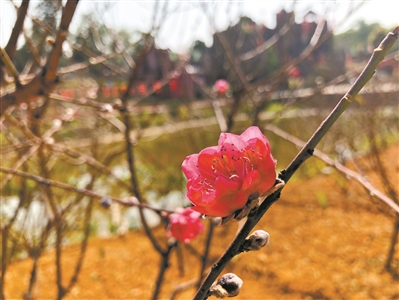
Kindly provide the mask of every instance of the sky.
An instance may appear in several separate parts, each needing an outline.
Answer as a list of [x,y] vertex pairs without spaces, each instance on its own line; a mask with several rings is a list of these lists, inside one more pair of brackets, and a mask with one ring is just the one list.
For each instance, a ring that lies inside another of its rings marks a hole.
[[[124,29],[131,33],[134,41],[136,31],[148,32],[155,20],[156,27],[161,24],[157,32],[156,39],[157,45],[162,48],[168,48],[175,52],[182,53],[187,51],[195,40],[202,40],[208,45],[212,45],[212,34],[217,30],[223,30],[238,21],[239,17],[244,15],[252,18],[255,22],[263,24],[270,28],[275,28],[275,15],[282,9],[289,11],[295,10],[297,22],[301,22],[307,11],[311,10],[321,17],[327,19],[337,34],[354,27],[359,20],[363,20],[367,23],[380,23],[383,27],[391,29],[399,24],[399,0],[344,1],[340,0],[315,1],[307,0],[288,1],[252,0],[239,1],[217,0],[198,0],[194,1],[186,0],[154,1],[120,0],[116,1],[96,0],[81,0],[71,25],[71,31],[76,33],[85,15],[92,12],[110,28]],[[9,0],[0,0],[0,43],[3,48],[7,41],[15,21],[16,15],[14,8]],[[29,14],[34,15],[36,6],[39,0],[31,0]],[[348,17],[347,13],[350,8],[362,5]],[[157,5],[159,14],[154,14],[154,9]],[[162,18],[162,12],[167,12],[166,17]],[[14,0],[18,5],[21,0]]]

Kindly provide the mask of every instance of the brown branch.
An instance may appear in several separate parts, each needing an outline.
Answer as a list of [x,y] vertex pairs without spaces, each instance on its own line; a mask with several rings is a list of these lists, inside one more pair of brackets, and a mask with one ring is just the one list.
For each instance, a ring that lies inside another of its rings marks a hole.
[[[308,45],[302,52],[299,56],[289,62],[281,67],[280,69],[270,76],[271,80],[269,78],[259,81],[255,84],[251,86],[250,90],[247,92],[258,94],[258,87],[262,85],[268,84],[272,85],[271,86],[270,90],[265,94],[261,98],[268,99],[271,94],[275,92],[281,82],[285,79],[287,74],[296,66],[304,60],[325,42],[332,37],[334,30],[329,30],[325,35],[321,36],[323,29],[325,25],[325,20],[318,23],[314,33]],[[259,115],[264,108],[268,101],[261,101],[256,107],[254,113],[253,121],[252,125],[258,125],[259,121]],[[340,23],[335,27],[337,28],[345,22],[348,18],[352,12],[360,8],[364,4],[363,2],[358,4],[355,8],[349,10]]]
[[[5,173],[10,173],[17,176],[33,180],[43,185],[47,186],[51,186],[59,188],[76,193],[80,193],[93,198],[100,199],[106,197],[106,195],[100,194],[87,189],[82,188],[78,188],[64,183],[46,178],[40,176],[17,170],[12,170],[12,169],[0,166],[0,172]],[[114,197],[110,197],[111,200],[124,206],[131,207],[139,207],[152,210],[159,213],[164,212],[169,214],[175,212],[169,210],[152,207],[146,204],[128,200],[128,201],[118,198]]]
[[27,138],[36,143],[40,142],[40,138],[39,138],[32,132],[30,128],[27,127],[24,123],[17,119],[13,116],[8,111],[2,116],[13,125],[15,126],[25,134]]
[[25,179],[22,183],[22,187],[19,196],[19,201],[18,205],[10,219],[1,226],[1,238],[2,236],[1,247],[2,250],[1,255],[1,267],[0,288],[0,299],[5,299],[4,293],[5,277],[9,261],[8,260],[8,238],[10,229],[14,223],[17,217],[27,198],[26,191],[26,184]]
[[57,81],[57,67],[62,54],[62,45],[66,38],[68,33],[68,29],[79,0],[68,0],[64,8],[60,24],[52,50],[45,66],[42,70],[43,72],[35,76],[31,81],[24,85],[17,86],[15,90],[0,96],[0,115],[10,106],[22,103],[28,103],[36,99],[37,96],[46,95],[54,88],[54,85]]
[[[373,161],[374,168],[379,174],[384,186],[385,190],[392,198],[395,204],[398,205],[399,201],[397,194],[390,180],[385,167],[383,163],[382,164],[381,154],[378,148],[375,133],[371,128],[371,126],[368,133],[368,139],[370,143],[373,155],[371,157],[372,163]],[[398,241],[399,223],[399,210],[397,210],[395,215],[395,219],[393,223],[393,232],[390,240],[390,244],[385,264],[385,269],[389,272],[394,276],[398,277],[399,273],[395,273],[395,272],[392,268],[391,263],[393,259],[395,251],[396,246]],[[373,122],[372,118],[370,122]]]
[[[27,44],[37,66],[42,67],[42,60],[38,50],[34,45],[32,39],[24,32],[24,36],[26,43]],[[31,69],[32,71],[32,68],[28,68]],[[33,64],[32,65],[33,67]]]
[[[216,31],[214,21],[211,16],[206,14],[206,4],[201,5],[205,15],[207,15],[212,27],[216,32],[215,35],[220,42],[224,50],[228,60],[230,61],[231,66],[238,78],[239,82],[241,82],[242,87],[236,88],[233,92],[233,104],[229,113],[227,116],[226,126],[227,124],[226,132],[230,132],[234,124],[234,117],[238,111],[245,94],[245,91],[248,91],[250,87],[249,83],[241,67],[241,60],[235,56],[227,40],[223,34]],[[247,94],[253,103],[255,102],[252,94]]]
[[44,84],[47,85],[54,83],[56,79],[57,75],[57,69],[60,59],[62,55],[62,47],[63,43],[66,39],[68,33],[69,27],[75,12],[79,0],[68,0],[64,8],[59,27],[54,43],[52,52],[51,52],[46,64],[44,72]]
[[[85,55],[90,59],[91,58],[95,59],[99,56],[97,54],[93,52],[86,48],[81,47],[77,44],[67,40],[67,41],[73,49],[80,52]],[[100,63],[110,70],[121,76],[123,78],[128,78],[128,77],[123,70],[106,59],[105,61],[101,61]],[[46,24],[37,18],[33,17],[33,16],[28,15],[34,23],[38,25],[48,32],[52,34],[57,34],[57,31]]]
[[113,58],[118,55],[120,54],[118,53],[109,53],[111,54],[100,55],[95,57],[93,56],[89,58],[87,62],[78,63],[70,65],[66,67],[60,68],[58,72],[59,75],[64,74],[72,73],[77,71],[86,69],[90,66],[94,65],[101,64],[107,61],[108,59]]
[[[76,283],[81,270],[86,251],[87,249],[88,241],[90,234],[90,222],[93,209],[93,201],[89,201],[86,208],[85,212],[84,223],[83,228],[84,226],[84,237],[81,243],[79,256],[76,264],[74,270],[73,274],[68,284],[64,289],[65,296],[73,287]],[[93,186],[96,179],[93,175],[90,181],[85,188],[92,189]],[[75,204],[79,199],[84,197],[77,197]]]
[[73,149],[71,149],[55,144],[53,144],[49,143],[51,144],[46,144],[48,147],[55,151],[59,152],[64,153],[73,157],[78,158],[84,161],[99,171],[113,178],[114,179],[122,186],[126,189],[130,190],[131,186],[121,179],[116,175],[108,168],[103,164],[97,160],[93,157],[82,153]]
[[106,111],[108,104],[95,101],[84,98],[77,99],[73,98],[65,97],[57,94],[51,93],[50,93],[48,97],[52,100],[65,103],[70,103],[82,106],[86,106]]
[[176,285],[169,298],[169,300],[173,300],[176,299],[177,294],[190,288],[195,287],[198,282],[198,280],[199,279],[195,278],[177,285]]
[[[281,82],[285,79],[288,73],[296,66],[301,62],[311,55],[314,51],[332,36],[333,32],[329,30],[329,33],[325,35],[321,38],[326,22],[324,19],[318,23],[316,28],[307,47],[303,50],[299,56],[293,59],[289,62],[282,66],[274,75],[270,76],[272,78],[271,83],[271,88],[263,98],[268,99],[271,94],[276,91]],[[264,105],[269,101],[261,101],[255,108],[253,120],[253,125],[258,125],[259,121],[259,116],[260,112],[264,109]],[[262,84],[270,83],[270,78],[267,78],[265,82],[261,83],[259,82],[252,87],[249,94],[258,92],[254,89],[258,87]]]
[[42,233],[40,237],[39,243],[34,249],[30,249],[30,255],[33,259],[33,263],[31,271],[31,275],[27,292],[24,294],[24,298],[28,300],[29,300],[33,299],[32,295],[32,291],[34,286],[36,282],[37,276],[38,261],[44,248],[51,229],[52,229],[53,225],[52,221],[48,221],[47,225]]
[[382,181],[385,189],[386,191],[397,204],[399,201],[397,194],[392,184],[389,179],[385,166],[383,165],[380,152],[378,148],[376,139],[375,134],[373,131],[372,127],[369,127],[368,137],[373,155],[371,156],[374,166],[374,167],[379,174]]
[[61,246],[62,248],[63,226],[63,221],[59,220],[56,225],[56,237],[55,250],[56,258],[55,262],[56,266],[56,280],[58,292],[57,297],[58,300],[62,299],[65,294],[65,289],[62,284],[62,274],[63,276],[61,260],[62,252]]
[[[230,132],[234,124],[234,118],[241,104],[241,102],[245,94],[245,91],[249,90],[249,83],[244,74],[240,65],[240,60],[234,57],[234,55],[231,50],[226,39],[223,34],[217,32],[216,35],[221,43],[221,44],[232,67],[243,87],[233,91],[233,97],[234,101],[230,112],[227,117],[227,127],[226,132]],[[254,104],[253,94],[248,94],[252,101]]]
[[[19,74],[16,68],[6,51],[2,48],[0,48],[0,60],[4,65],[6,69],[11,75],[14,79],[16,85],[20,85],[19,76]],[[2,78],[4,77],[1,77],[1,85],[3,85],[3,80],[5,84],[6,82],[7,81]]]
[[169,260],[171,251],[177,244],[177,242],[173,243],[175,244],[169,245],[168,245],[167,249],[161,253],[161,261],[160,268],[154,290],[153,295],[151,299],[153,300],[157,300],[159,295],[160,290],[162,285],[163,279],[166,271],[169,266]]
[[[20,158],[13,166],[13,170],[16,170],[30,157],[41,147],[42,143],[52,136],[52,135],[60,129],[62,124],[61,122],[53,122],[53,126],[43,134],[42,138],[38,138],[37,136],[34,136],[36,143],[23,155]],[[12,177],[12,173],[8,173],[6,177],[0,184],[0,190],[2,190]]]
[[[129,116],[127,112],[129,93],[134,84],[137,79],[139,72],[139,68],[143,63],[152,46],[152,42],[153,40],[149,34],[147,34],[144,41],[144,46],[137,58],[135,64],[128,82],[127,88],[121,99],[122,103],[120,110],[121,115],[126,128],[124,135],[126,146],[126,151],[127,159],[130,175],[131,188],[130,190],[136,197],[140,203],[144,202],[140,192],[136,173],[134,152],[132,139],[131,137],[132,125]],[[152,244],[156,251],[160,253],[161,255],[165,252],[157,241],[148,225],[142,208],[139,205],[139,212],[143,227]]]
[[397,213],[396,216],[396,220],[394,221],[391,239],[390,240],[390,245],[388,253],[385,264],[385,269],[397,278],[399,277],[398,270],[392,267],[392,261],[396,252],[395,250],[396,246],[398,243],[399,223],[399,216]]
[[65,294],[69,292],[77,281],[83,262],[84,257],[87,249],[88,241],[90,234],[90,222],[92,211],[93,205],[93,201],[89,201],[85,213],[84,236],[83,240],[81,244],[79,257],[72,276],[69,283],[65,289]]
[[305,147],[299,152],[297,156],[287,168],[283,176],[285,181],[287,181],[302,163],[312,155],[315,147],[339,117],[349,106],[354,98],[373,76],[378,65],[382,61],[389,50],[393,46],[397,39],[399,31],[399,26],[389,33],[381,43],[374,51],[369,61],[364,69],[350,89],[341,99],[337,105],[327,118],[316,131],[307,143]]
[[[56,238],[55,245],[55,254],[56,276],[56,281],[58,293],[57,299],[62,299],[64,292],[64,288],[62,284],[62,272],[61,257],[62,253],[61,248],[64,221],[56,202],[51,186],[47,185],[43,186],[45,197],[45,199],[50,208],[53,215],[49,218],[55,228],[55,234]],[[49,155],[45,153],[44,148],[40,142],[38,150],[38,155],[40,170],[44,177],[50,178],[50,170],[47,163]],[[48,106],[45,105],[36,112],[32,110],[31,116],[34,117],[36,122],[33,122],[32,132],[37,136],[41,136],[41,134],[38,121],[43,117]],[[45,135],[51,135],[60,129],[62,124],[61,120],[57,120],[53,123],[53,127],[44,134],[42,136],[41,140],[43,141],[48,137]],[[48,104],[48,99],[46,99],[46,100]]]
[[30,1],[31,0],[23,0],[17,12],[17,18],[12,31],[8,42],[4,49],[7,53],[11,60],[12,60],[14,56],[16,51],[18,38],[23,29],[25,18],[26,17]]
[[[161,88],[167,85],[170,81],[170,80],[176,76],[176,73],[180,72],[184,66],[183,66],[179,64],[175,69],[167,73],[159,82],[160,88]],[[138,99],[133,101],[132,101],[131,105],[128,106],[127,111],[131,111],[132,107],[133,107],[145,99],[153,94],[156,90],[152,87],[150,88],[149,88],[147,92]]]
[[[101,60],[100,63],[113,72],[117,74],[123,78],[127,80],[128,76],[123,70],[123,69],[112,63],[108,60]],[[74,43],[68,41],[72,48],[80,52],[85,55],[90,59],[92,58],[94,59],[99,56],[98,55],[90,50],[86,48],[84,48]]]
[[203,254],[201,258],[201,269],[199,275],[198,283],[197,284],[197,288],[199,288],[204,276],[204,272],[207,264],[208,263],[210,246],[214,231],[214,225],[213,220],[209,220],[209,227],[205,245],[205,249]]
[[269,39],[262,44],[258,46],[252,50],[246,52],[240,55],[239,58],[242,61],[246,61],[251,59],[264,52],[274,45],[277,41],[287,33],[291,28],[295,21],[295,16],[296,15],[292,14],[290,20],[276,33]]
[[[370,194],[376,197],[398,213],[399,213],[399,206],[390,198],[386,196],[375,187],[368,181],[366,177],[346,167],[340,163],[333,160],[328,155],[317,149],[315,149],[313,153],[314,156],[320,159],[330,166],[335,167],[339,171],[347,176],[347,177],[352,178],[359,182]],[[264,129],[271,131],[277,135],[294,144],[302,148],[306,143],[291,135],[277,127],[273,125],[267,125]]]
[[[375,50],[368,63],[354,84],[339,102],[327,118],[322,123],[302,149],[285,170],[279,174],[279,179],[287,183],[292,176],[303,163],[307,159],[312,156],[315,147],[325,135],[338,118],[350,104],[352,100],[370,79],[373,75],[378,65],[392,47],[397,40],[399,32],[399,26],[392,31],[387,36]],[[279,188],[276,192],[265,198],[259,208],[250,213],[246,222],[234,240],[219,260],[213,265],[211,270],[194,297],[195,300],[202,300],[208,297],[211,286],[218,276],[233,257],[240,253],[240,248],[244,240],[270,207],[275,202],[279,199],[282,188]]]

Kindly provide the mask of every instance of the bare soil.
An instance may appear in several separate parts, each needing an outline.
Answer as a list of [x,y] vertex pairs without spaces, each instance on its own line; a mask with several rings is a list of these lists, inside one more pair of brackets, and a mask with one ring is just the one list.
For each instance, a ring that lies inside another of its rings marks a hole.
[[[391,210],[370,195],[357,182],[345,178],[335,172],[290,182],[284,190],[281,198],[266,214],[256,228],[268,231],[271,236],[271,243],[260,251],[241,254],[232,260],[224,272],[234,272],[245,282],[238,299],[399,299],[399,281],[384,269],[393,230],[395,217]],[[134,231],[124,236],[104,239],[94,237],[90,240],[78,282],[67,296],[68,299],[150,299],[154,289],[160,258],[142,231]],[[199,270],[199,259],[190,248],[201,252],[204,248],[204,233],[190,244],[191,248],[181,245],[184,273],[181,277],[176,251],[173,255],[163,283],[160,299],[168,299],[177,286],[198,276]],[[48,251],[39,261],[38,282],[33,293],[36,299],[56,298],[55,251]],[[32,260],[27,259],[9,265],[6,277],[6,299],[21,298],[29,283]],[[212,243],[210,264],[218,259],[234,236],[237,224],[231,222],[225,226],[216,228]],[[385,150],[383,156],[388,175],[398,194],[399,154],[399,144]],[[68,282],[79,254],[79,245],[65,247],[62,262],[64,283]],[[370,181],[387,194],[381,181],[366,157],[356,162],[369,177]],[[175,299],[191,299],[196,289],[190,288],[178,294]],[[393,267],[398,271],[399,250],[397,245]],[[164,229],[160,227],[154,230],[164,240]]]

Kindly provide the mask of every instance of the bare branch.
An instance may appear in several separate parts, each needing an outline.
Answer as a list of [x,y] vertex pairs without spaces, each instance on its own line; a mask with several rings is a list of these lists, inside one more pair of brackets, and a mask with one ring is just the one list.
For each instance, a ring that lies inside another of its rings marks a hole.
[[[306,144],[286,169],[281,172],[279,179],[287,183],[292,176],[305,160],[312,155],[316,146],[339,117],[350,104],[352,100],[369,80],[373,75],[378,65],[384,58],[387,53],[397,40],[399,32],[399,26],[390,32],[374,52],[365,68],[354,84],[337,105],[330,114],[323,122]],[[249,214],[247,221],[239,232],[235,239],[230,245],[218,262],[214,264],[211,270],[194,297],[194,300],[202,300],[207,298],[211,286],[228,263],[234,256],[238,254],[242,243],[251,231],[271,206],[275,202],[279,199],[282,187],[265,199],[257,210]]]
[[12,31],[11,34],[10,38],[7,44],[4,49],[8,55],[10,59],[13,59],[16,50],[18,38],[23,29],[25,18],[26,17],[30,1],[31,0],[23,0],[17,12],[17,18]]
[[287,33],[291,28],[295,21],[295,17],[293,13],[290,19],[288,23],[287,23],[276,33],[269,39],[262,44],[251,50],[247,52],[240,55],[239,58],[242,61],[246,61],[251,59],[264,52],[274,45],[277,41]]
[[[399,206],[390,198],[386,196],[375,187],[368,181],[366,177],[346,167],[340,163],[333,160],[326,154],[316,148],[313,153],[314,156],[319,158],[327,164],[334,167],[339,171],[347,176],[356,180],[370,192],[370,194],[376,197],[398,213],[399,213]],[[268,130],[298,146],[303,147],[306,143],[291,135],[277,127],[270,124],[265,127],[266,130]]]
[[109,53],[111,54],[102,55],[95,57],[90,57],[88,61],[86,62],[78,63],[70,65],[66,67],[60,68],[58,72],[59,75],[63,74],[72,73],[80,70],[87,69],[89,66],[94,65],[105,63],[107,60],[116,56],[120,54],[118,53]]
[[1,115],[9,106],[21,103],[28,103],[36,99],[37,96],[48,94],[53,88],[57,78],[57,67],[62,54],[62,45],[65,40],[68,33],[68,29],[79,0],[68,0],[64,9],[59,28],[53,47],[53,49],[42,72],[37,75],[29,82],[25,85],[17,86],[15,90],[1,95],[0,100],[1,103],[0,110]]
[[71,22],[77,6],[79,0],[68,0],[63,10],[63,13],[61,19],[60,25],[55,40],[52,51],[45,67],[44,80],[44,84],[47,85],[52,83],[56,80],[58,63],[62,55],[62,47],[63,43],[66,39],[68,32],[69,26]]
[[[37,66],[42,67],[42,60],[39,53],[38,49],[34,46],[32,39],[27,35],[25,31],[24,32],[24,37],[27,44],[31,52],[35,62],[36,62]],[[23,75],[23,72],[22,73]]]
[[[0,48],[0,59],[1,61],[5,66],[7,70],[15,80],[15,83],[19,85],[19,74],[7,52],[2,48]],[[2,79],[3,81],[3,78]]]
[[[87,189],[78,188],[64,183],[28,173],[22,171],[14,170],[0,166],[0,172],[10,174],[36,181],[40,184],[47,186],[51,186],[59,188],[76,193],[80,193],[93,198],[100,199],[106,197],[106,195],[100,194]],[[152,207],[146,204],[133,201],[129,200],[125,200],[118,198],[114,197],[110,197],[112,201],[128,207],[139,207],[152,210],[158,212],[173,213],[173,211]]]

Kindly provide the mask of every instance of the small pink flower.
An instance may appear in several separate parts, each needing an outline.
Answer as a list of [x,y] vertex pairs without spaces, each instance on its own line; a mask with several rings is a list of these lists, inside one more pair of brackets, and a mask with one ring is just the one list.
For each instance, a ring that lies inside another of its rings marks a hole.
[[177,209],[175,213],[171,214],[169,217],[169,224],[167,228],[167,236],[176,238],[176,239],[187,243],[194,238],[203,231],[203,224],[200,219],[201,214],[195,211],[191,207],[189,208],[181,209]]
[[226,94],[230,87],[230,85],[227,81],[223,79],[220,79],[216,81],[213,87],[213,89],[216,93],[221,94]]
[[194,206],[193,209],[203,214],[213,217],[225,217],[244,207],[247,202],[250,195],[259,195],[267,191],[274,185],[276,178],[276,162],[271,155],[269,142],[258,127],[251,126],[240,135],[225,133],[221,134],[218,142],[218,146],[209,147],[204,149],[198,154],[194,154],[187,157],[182,165],[182,169],[188,180],[187,185],[187,196]]

